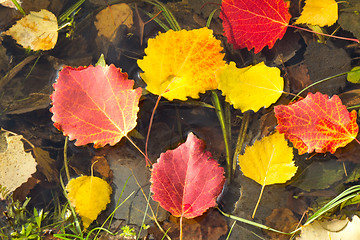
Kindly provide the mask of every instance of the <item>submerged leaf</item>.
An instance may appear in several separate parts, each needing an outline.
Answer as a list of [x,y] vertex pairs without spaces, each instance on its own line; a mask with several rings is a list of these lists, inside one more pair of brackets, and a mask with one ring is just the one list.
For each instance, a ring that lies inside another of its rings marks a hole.
[[296,24],[306,24],[317,25],[321,27],[328,25],[329,26],[333,25],[337,20],[338,18],[338,6],[336,1],[334,0],[306,0],[305,5],[301,14],[301,15],[295,23]]
[[52,13],[44,9],[40,10],[42,11],[36,12],[32,11],[26,16],[21,19],[13,26],[7,31],[2,34],[11,35],[17,42],[19,44],[25,48],[29,48],[34,51],[43,50],[49,50],[53,48],[56,44],[58,36],[58,25],[56,16]]
[[240,109],[243,112],[250,110],[257,111],[262,107],[269,107],[272,103],[276,102],[283,92],[284,82],[283,78],[280,75],[280,70],[275,67],[268,67],[262,62],[256,65],[243,68],[237,68],[234,62],[230,62],[230,64],[225,66],[224,68],[217,73],[217,77],[219,84],[218,88],[221,90],[226,97],[226,101],[234,105],[234,108]]
[[223,175],[224,171],[212,157],[210,152],[204,151],[205,147],[205,143],[199,139],[192,133],[190,133],[185,143],[179,145],[176,149],[167,151],[161,154],[160,157],[154,165],[150,181],[152,182],[151,190],[154,194],[153,199],[159,202],[161,206],[172,214],[177,217],[193,218],[202,215],[207,209],[216,205],[216,198],[221,193],[225,179]]
[[110,185],[105,181],[97,177],[91,176],[83,176],[73,179],[67,184],[66,189],[68,193],[68,197],[71,203],[75,208],[76,212],[81,216],[84,228],[87,229],[92,222],[97,218],[101,211],[105,210],[108,203],[110,203],[110,197],[112,190]]
[[176,31],[170,30],[165,33],[161,33],[154,39],[149,39],[148,46],[145,50],[146,56],[141,60],[137,61],[138,65],[145,72],[140,74],[143,79],[147,84],[147,90],[154,94],[163,96],[169,100],[177,99],[186,101],[187,97],[198,98],[200,93],[217,88],[217,84],[215,78],[215,72],[226,63],[223,60],[224,54],[219,52],[224,49],[220,46],[220,41],[214,38],[212,30],[204,28],[187,31],[187,30]]

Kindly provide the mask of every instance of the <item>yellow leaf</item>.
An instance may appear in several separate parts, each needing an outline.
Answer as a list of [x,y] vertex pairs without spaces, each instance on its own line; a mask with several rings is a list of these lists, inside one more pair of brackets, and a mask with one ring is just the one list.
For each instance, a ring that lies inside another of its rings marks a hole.
[[306,24],[317,25],[321,27],[328,25],[329,26],[333,25],[337,20],[338,18],[338,6],[335,0],[306,0],[305,5],[301,14],[301,15],[295,23],[296,24]]
[[26,16],[21,19],[13,26],[7,31],[3,33],[12,36],[17,42],[25,48],[29,48],[35,51],[40,50],[48,50],[53,49],[57,41],[58,35],[58,25],[56,16],[52,13],[44,9],[40,10],[42,11],[36,12],[32,11]]
[[258,141],[252,146],[245,149],[245,155],[239,155],[238,159],[241,170],[245,176],[252,179],[263,186],[258,201],[254,210],[253,216],[254,218],[255,213],[265,186],[270,184],[283,183],[292,178],[296,172],[297,168],[292,160],[293,158],[293,149],[288,146],[283,134],[277,132]]
[[22,136],[20,135],[10,136],[10,132],[1,132],[0,137],[0,199],[4,199],[7,195],[9,193],[13,191],[19,187],[24,183],[28,181],[32,174],[36,172],[36,166],[37,164],[31,153],[24,152],[24,146],[22,140],[21,142]]
[[154,94],[161,95],[169,100],[177,99],[186,101],[187,97],[198,98],[198,94],[213,89],[217,88],[215,73],[219,68],[226,64],[223,60],[224,54],[219,52],[223,50],[220,40],[215,39],[211,30],[207,28],[202,28],[188,31],[186,30],[176,31],[170,30],[165,33],[161,33],[154,39],[149,39],[148,46],[145,50],[146,55],[142,60],[138,60],[138,65],[145,72],[140,74],[142,78],[147,84],[147,90]]
[[110,197],[112,190],[110,185],[105,181],[97,177],[89,176],[82,176],[75,179],[73,179],[67,184],[66,189],[68,192],[68,197],[71,203],[75,208],[76,212],[81,216],[84,228],[85,229],[96,219],[100,212],[106,209],[106,205],[110,202]]
[[243,112],[250,110],[257,111],[262,107],[269,107],[271,104],[276,102],[283,92],[284,85],[284,81],[280,74],[280,70],[275,67],[268,67],[262,62],[256,65],[243,68],[237,68],[235,62],[230,62],[230,64],[222,68],[217,74],[217,78],[219,83],[218,87],[226,97],[226,101],[234,105],[234,108],[240,109]]

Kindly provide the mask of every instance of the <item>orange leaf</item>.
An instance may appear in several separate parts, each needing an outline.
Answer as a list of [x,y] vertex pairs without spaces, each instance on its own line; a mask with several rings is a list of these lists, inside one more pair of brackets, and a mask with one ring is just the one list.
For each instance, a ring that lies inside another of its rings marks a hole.
[[340,98],[336,95],[329,99],[327,95],[319,93],[314,94],[309,93],[306,98],[288,106],[283,105],[275,106],[275,114],[279,124],[277,128],[280,133],[285,133],[285,137],[293,143],[294,147],[298,149],[299,154],[310,153],[315,150],[315,152],[322,153],[329,152],[334,153],[338,147],[343,147],[355,139],[359,129],[356,123],[357,114],[355,110],[350,113],[341,102]]
[[72,68],[67,66],[62,69],[54,86],[54,91],[51,96],[53,107],[50,109],[53,115],[54,126],[60,130],[72,140],[77,139],[75,145],[79,146],[90,143],[94,143],[95,148],[101,147],[107,144],[114,145],[130,132],[136,125],[137,113],[139,109],[138,105],[142,90],[141,88],[133,89],[134,81],[127,79],[127,75],[113,65],[103,67],[101,66],[95,66]]

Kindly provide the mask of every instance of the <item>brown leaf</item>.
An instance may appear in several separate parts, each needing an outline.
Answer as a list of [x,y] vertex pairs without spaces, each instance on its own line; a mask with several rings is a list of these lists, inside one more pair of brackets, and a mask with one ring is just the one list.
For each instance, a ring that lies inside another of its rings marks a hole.
[[91,161],[92,163],[96,162],[94,165],[94,170],[99,173],[102,177],[108,178],[112,178],[112,170],[111,170],[107,160],[105,157],[101,156],[94,156]]
[[35,157],[35,159],[39,166],[40,171],[44,174],[49,182],[54,182],[59,183],[59,173],[57,169],[55,164],[55,160],[50,157],[49,152],[46,151],[38,147],[34,147],[33,150]]
[[[313,84],[312,83],[309,76],[307,66],[302,63],[296,65],[290,66],[287,67],[288,79],[289,79],[291,92],[292,92],[296,93],[300,91],[311,84]],[[309,92],[307,91],[304,93],[306,94]]]
[[[290,232],[295,229],[298,222],[298,219],[296,218],[291,210],[287,208],[277,208],[272,211],[271,215],[269,215],[266,219],[266,224],[264,225],[270,226],[275,229],[285,232]],[[270,239],[279,240],[288,240],[290,236],[268,231],[267,234],[272,238]]]

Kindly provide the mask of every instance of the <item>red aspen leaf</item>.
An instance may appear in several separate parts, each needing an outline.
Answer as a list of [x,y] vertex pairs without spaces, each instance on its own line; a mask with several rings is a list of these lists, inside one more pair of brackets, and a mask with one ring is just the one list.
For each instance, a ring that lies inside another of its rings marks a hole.
[[356,123],[357,114],[355,110],[349,113],[345,106],[342,103],[339,97],[335,95],[331,98],[324,94],[318,92],[315,94],[309,93],[307,97],[291,105],[287,106],[283,105],[275,106],[275,115],[278,121],[277,129],[280,133],[284,133],[286,138],[289,139],[298,150],[299,154],[310,153],[314,151],[320,153],[324,153],[328,151],[334,153],[337,148],[346,146],[349,143],[354,140],[358,132],[358,126]]
[[246,48],[250,51],[253,47],[255,53],[260,52],[266,45],[270,49],[274,46],[275,42],[283,37],[286,31],[291,16],[288,11],[289,6],[289,2],[284,2],[284,0],[222,0],[222,9],[220,17],[223,21],[223,27],[229,43],[233,44],[235,49]]
[[211,152],[205,151],[205,143],[199,139],[192,133],[190,133],[185,143],[179,145],[176,149],[167,151],[161,154],[160,157],[154,165],[150,181],[152,182],[151,190],[154,194],[153,199],[159,202],[162,207],[173,215],[177,217],[193,218],[202,215],[207,209],[216,205],[216,198],[221,193],[225,179],[223,175],[224,171],[212,157]]
[[111,64],[110,66],[94,66],[74,68],[67,66],[62,69],[54,86],[54,91],[51,97],[53,106],[50,110],[53,114],[52,119],[56,128],[60,130],[72,140],[77,139],[75,146],[85,145],[89,143],[94,143],[94,147],[98,148],[107,144],[114,145],[130,132],[136,125],[137,113],[139,109],[138,105],[142,90],[141,88],[133,89],[134,81],[128,79],[127,73],[122,73],[120,69]]

